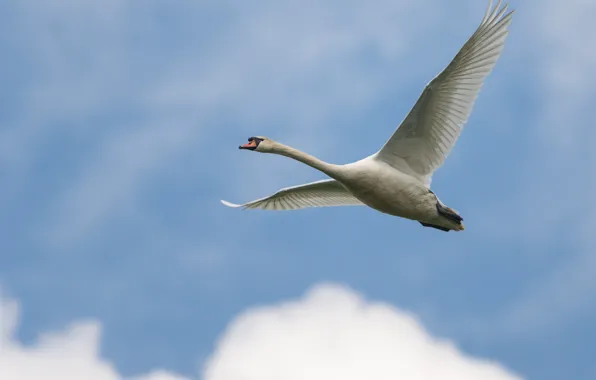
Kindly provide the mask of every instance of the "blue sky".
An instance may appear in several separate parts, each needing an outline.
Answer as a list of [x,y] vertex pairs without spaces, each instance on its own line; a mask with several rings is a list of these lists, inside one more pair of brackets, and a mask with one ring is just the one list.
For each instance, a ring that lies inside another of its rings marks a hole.
[[[483,358],[524,379],[595,379],[596,319],[596,239],[596,155],[590,145],[595,136],[596,54],[591,48],[596,4],[580,0],[511,2],[516,11],[504,53],[485,83],[471,117],[453,153],[433,178],[433,190],[466,219],[466,232],[445,234],[364,208],[313,209],[294,212],[242,212],[221,206],[219,198],[243,203],[281,188],[323,178],[314,170],[282,157],[247,153],[236,148],[251,135],[265,135],[335,163],[352,162],[377,150],[399,124],[425,86],[450,60],[481,20],[487,3],[474,1],[361,1],[201,1],[0,1],[0,45],[5,58],[0,63],[0,175],[1,238],[0,272],[2,331],[18,322],[3,341],[26,357],[50,332],[100,351],[89,355],[111,365],[115,380],[159,370],[193,379],[229,379],[212,368],[239,363],[241,319],[254,308],[267,305],[281,312],[283,303],[294,299],[307,310],[318,289],[325,294],[393,305],[395,316],[414,315],[422,335],[452,342],[465,362]],[[275,361],[271,353],[257,351],[255,362]],[[311,327],[289,323],[283,331]],[[81,325],[83,338],[68,329]],[[287,353],[304,354],[296,344]],[[262,342],[250,339],[252,350]]]

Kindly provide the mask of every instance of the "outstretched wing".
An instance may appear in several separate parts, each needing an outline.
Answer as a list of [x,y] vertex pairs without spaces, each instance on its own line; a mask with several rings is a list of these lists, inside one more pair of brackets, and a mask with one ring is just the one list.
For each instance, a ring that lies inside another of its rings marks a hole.
[[513,11],[506,14],[507,5],[501,7],[501,0],[493,9],[491,0],[481,24],[447,67],[427,85],[414,107],[382,149],[377,153],[375,157],[418,178],[425,183],[430,184],[430,177],[435,170],[442,165],[446,157],[452,149],[470,115],[473,106],[485,78],[493,68],[501,54],[511,21]]
[[323,180],[307,184],[282,189],[270,196],[240,205],[235,204],[222,200],[223,204],[230,207],[241,207],[245,209],[286,210],[292,210],[310,207],[326,207],[337,206],[364,205],[356,198],[340,183],[332,179],[330,180]]

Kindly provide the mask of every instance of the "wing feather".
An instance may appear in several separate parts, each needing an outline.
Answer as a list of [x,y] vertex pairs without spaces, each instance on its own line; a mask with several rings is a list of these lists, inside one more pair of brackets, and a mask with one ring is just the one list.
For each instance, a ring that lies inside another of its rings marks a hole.
[[223,204],[230,207],[237,207],[245,209],[286,210],[293,210],[311,207],[328,207],[337,206],[364,205],[356,198],[340,183],[335,180],[323,180],[302,185],[290,187],[282,189],[270,196],[239,205],[222,200]]
[[448,66],[427,85],[416,103],[399,127],[375,157],[391,165],[396,168],[414,176],[429,185],[432,173],[441,166],[455,144],[471,113],[474,104],[485,78],[492,70],[502,52],[512,17],[513,11],[506,13],[508,5],[501,6],[501,0],[493,9],[491,0],[481,24],[460,50]]

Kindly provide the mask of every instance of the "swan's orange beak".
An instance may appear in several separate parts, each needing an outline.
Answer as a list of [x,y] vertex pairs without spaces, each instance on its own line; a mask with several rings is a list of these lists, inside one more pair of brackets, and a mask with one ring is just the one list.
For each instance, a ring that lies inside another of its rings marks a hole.
[[244,149],[253,150],[257,148],[257,144],[256,140],[252,139],[247,143],[239,146],[239,149]]

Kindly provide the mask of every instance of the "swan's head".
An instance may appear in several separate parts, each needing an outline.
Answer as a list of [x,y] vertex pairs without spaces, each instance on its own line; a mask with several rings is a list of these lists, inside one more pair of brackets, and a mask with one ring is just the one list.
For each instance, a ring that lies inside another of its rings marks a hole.
[[239,149],[244,149],[253,151],[266,152],[270,151],[273,146],[274,142],[266,137],[259,136],[255,137],[248,137],[248,143],[239,146]]

